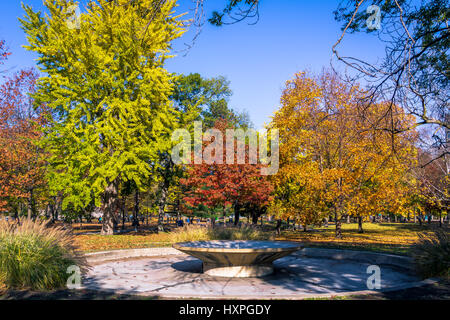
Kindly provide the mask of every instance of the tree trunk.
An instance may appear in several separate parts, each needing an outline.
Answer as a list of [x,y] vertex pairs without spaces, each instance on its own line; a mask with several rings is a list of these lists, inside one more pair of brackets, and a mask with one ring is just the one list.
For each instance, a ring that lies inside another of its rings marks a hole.
[[364,233],[363,226],[362,217],[360,216],[358,216],[358,233]]
[[134,225],[136,232],[138,227],[140,226],[139,221],[139,200],[140,202],[139,195],[139,190],[136,190],[135,195],[133,218],[133,227]]
[[47,221],[50,217],[50,207],[49,209],[50,205],[48,203],[47,206],[45,208],[45,218]]
[[224,205],[223,209],[223,213],[222,211],[223,215],[223,225],[225,228],[227,223],[226,220],[226,209]]
[[282,223],[281,219],[279,219],[277,220],[276,231],[277,235],[281,235],[281,223]]
[[60,198],[55,197],[55,203],[54,218],[53,218],[55,222],[58,221],[59,217],[59,213],[61,209],[62,205],[62,199]]
[[29,221],[32,218],[33,214],[33,190],[32,188],[29,192],[28,204],[27,209],[27,217]]
[[338,217],[337,209],[335,209],[335,225],[336,223],[335,232],[335,237],[338,239],[342,239],[342,232],[341,225],[342,223]]
[[19,209],[17,209],[19,208],[15,209],[14,216],[14,222],[16,223],[20,223],[19,216]]
[[303,231],[306,232],[307,232],[307,224],[305,223],[301,226],[303,226]]
[[161,193],[159,201],[158,216],[158,222],[157,231],[160,232],[160,231],[163,232],[164,230],[163,223],[162,225],[162,220],[164,215],[164,211],[166,203],[167,195],[167,188],[164,186],[162,186]]
[[350,224],[351,220],[350,222],[350,215],[347,215],[346,219],[346,223],[349,224]]
[[101,235],[110,235],[114,234],[114,218],[115,208],[117,197],[117,188],[115,182],[111,182],[107,187],[103,195],[102,211],[103,213],[102,226]]
[[255,213],[253,213],[252,216],[252,223],[253,225],[257,225],[258,221],[258,215]]
[[55,223],[55,205],[51,203],[49,205],[50,223],[52,224]]
[[239,203],[235,202],[234,205],[234,212],[235,218],[234,225],[237,226],[239,222],[239,217],[240,217],[239,213],[240,209]]
[[125,222],[127,213],[126,206],[126,199],[123,195],[122,197],[122,230],[125,230]]

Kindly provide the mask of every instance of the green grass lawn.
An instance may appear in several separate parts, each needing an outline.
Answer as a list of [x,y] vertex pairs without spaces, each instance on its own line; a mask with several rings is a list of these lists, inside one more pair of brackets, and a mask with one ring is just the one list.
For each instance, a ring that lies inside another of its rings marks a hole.
[[432,228],[427,225],[420,226],[412,223],[364,223],[364,233],[358,233],[358,224],[350,224],[342,224],[342,229],[343,239],[335,239],[335,225],[331,224],[327,227],[317,228],[306,232],[300,231],[283,231],[282,235],[276,239],[283,240],[300,241],[311,247],[320,247],[363,250],[383,252],[398,254],[407,254],[409,247],[418,240],[418,233],[428,231]]

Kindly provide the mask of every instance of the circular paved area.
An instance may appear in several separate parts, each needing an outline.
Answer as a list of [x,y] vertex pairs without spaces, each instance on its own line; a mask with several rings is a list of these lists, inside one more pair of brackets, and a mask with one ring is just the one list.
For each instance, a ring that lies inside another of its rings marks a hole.
[[[159,296],[171,298],[248,298],[261,299],[300,298],[368,290],[367,285],[367,279],[373,273],[367,274],[367,268],[371,263],[356,260],[336,259],[329,259],[321,257],[308,257],[297,253],[274,261],[275,274],[260,278],[226,278],[214,277],[201,273],[201,260],[183,254],[123,259],[114,261],[97,262],[83,280],[83,288],[110,291],[125,294],[137,294],[149,296]],[[411,286],[420,280],[408,271],[393,267],[380,265],[381,273],[381,290],[387,290],[407,286]]]

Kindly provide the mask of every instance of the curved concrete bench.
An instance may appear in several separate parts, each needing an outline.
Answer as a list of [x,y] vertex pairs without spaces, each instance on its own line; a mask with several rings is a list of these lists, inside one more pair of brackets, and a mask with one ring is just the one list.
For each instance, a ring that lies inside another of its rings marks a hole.
[[125,249],[124,249],[87,253],[85,255],[88,263],[97,263],[105,261],[118,260],[133,258],[150,257],[154,256],[175,255],[183,255],[185,254],[173,248],[169,247],[156,247],[154,248]]

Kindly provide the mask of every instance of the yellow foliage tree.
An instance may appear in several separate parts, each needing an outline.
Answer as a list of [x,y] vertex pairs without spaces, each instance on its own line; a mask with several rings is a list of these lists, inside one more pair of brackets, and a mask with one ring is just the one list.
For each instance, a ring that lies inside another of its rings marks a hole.
[[[361,105],[363,93],[359,87],[350,85],[340,80],[336,73],[324,72],[318,77],[309,76],[304,72],[300,72],[291,80],[287,81],[281,100],[282,107],[275,114],[270,126],[279,130],[280,140],[280,169],[273,179],[276,190],[271,209],[282,218],[291,217],[305,224],[318,222],[328,215],[333,215],[336,223],[336,237],[341,239],[341,219],[345,216],[352,215],[358,218],[361,233],[363,218],[378,212],[401,212],[407,201],[403,198],[409,186],[407,172],[415,158],[414,138],[416,133],[410,131],[400,134],[413,120],[405,115],[399,107],[383,103]],[[374,122],[380,119],[379,114],[388,113],[389,117],[383,117],[397,134],[395,136],[385,130],[377,130],[379,123],[375,126]]]

